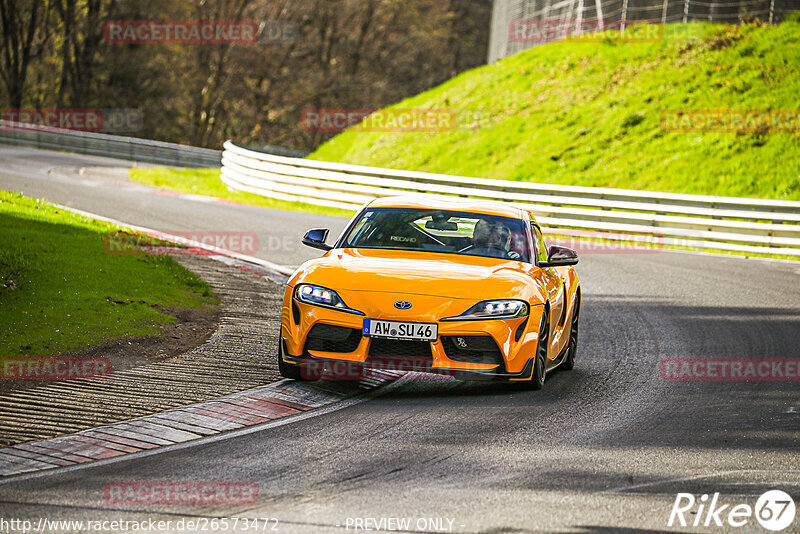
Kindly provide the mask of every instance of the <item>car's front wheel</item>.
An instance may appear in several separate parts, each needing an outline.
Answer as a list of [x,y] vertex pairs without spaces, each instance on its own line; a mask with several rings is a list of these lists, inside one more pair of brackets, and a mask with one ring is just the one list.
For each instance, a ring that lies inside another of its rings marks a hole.
[[285,378],[301,381],[312,380],[318,379],[318,377],[313,377],[310,373],[303,370],[300,365],[297,365],[284,361],[282,350],[282,341],[279,337],[277,356],[279,373]]

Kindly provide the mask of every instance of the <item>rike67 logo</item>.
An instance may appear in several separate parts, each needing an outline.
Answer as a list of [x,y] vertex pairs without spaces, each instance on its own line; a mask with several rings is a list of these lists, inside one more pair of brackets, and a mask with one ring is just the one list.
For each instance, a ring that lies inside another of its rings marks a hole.
[[721,502],[719,492],[712,495],[704,494],[697,498],[691,493],[678,493],[675,500],[667,523],[669,527],[685,527],[689,525],[696,527],[723,527],[727,530],[744,527],[748,525],[752,526],[753,517],[762,528],[771,531],[783,531],[793,524],[796,514],[795,502],[789,494],[780,490],[769,490],[758,498],[754,507],[747,503],[739,503]]

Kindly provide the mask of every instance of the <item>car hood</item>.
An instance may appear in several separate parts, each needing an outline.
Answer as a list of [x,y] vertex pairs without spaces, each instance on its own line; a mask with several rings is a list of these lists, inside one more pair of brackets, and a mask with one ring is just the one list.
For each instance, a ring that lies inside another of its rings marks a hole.
[[481,300],[512,297],[528,300],[537,292],[530,270],[535,268],[531,265],[520,262],[464,255],[373,249],[336,249],[317,259],[307,262],[301,266],[289,282],[291,286],[301,283],[310,283],[337,290],[400,293],[436,296],[462,299]]

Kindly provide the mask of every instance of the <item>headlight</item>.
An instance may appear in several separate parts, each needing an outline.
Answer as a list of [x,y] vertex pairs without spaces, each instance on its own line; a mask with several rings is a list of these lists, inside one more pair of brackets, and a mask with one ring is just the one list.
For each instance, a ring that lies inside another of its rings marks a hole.
[[364,314],[352,309],[347,306],[335,291],[319,286],[307,284],[299,284],[295,289],[295,298],[301,302],[309,304],[332,308],[351,313],[362,315]]
[[518,300],[492,300],[480,302],[459,316],[442,319],[443,321],[464,320],[503,319],[527,316],[529,312],[529,308],[526,302]]

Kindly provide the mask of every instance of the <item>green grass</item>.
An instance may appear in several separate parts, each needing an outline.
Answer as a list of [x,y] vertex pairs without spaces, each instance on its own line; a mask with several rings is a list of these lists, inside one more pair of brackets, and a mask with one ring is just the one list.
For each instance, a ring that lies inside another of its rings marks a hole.
[[564,41],[535,47],[490,65],[466,72],[438,87],[392,106],[396,109],[448,109],[456,111],[456,127],[440,132],[380,132],[346,131],[327,142],[309,157],[315,159],[468,176],[574,185],[611,187],[671,192],[800,200],[800,133],[671,132],[661,128],[662,112],[678,110],[798,110],[800,103],[800,20],[796,17],[777,26],[744,25],[734,26],[699,23],[667,25],[664,39],[647,43],[584,42]]
[[220,180],[220,169],[177,169],[155,168],[134,168],[129,171],[129,179],[144,184],[183,193],[189,193],[219,198],[235,202],[277,209],[327,215],[349,217],[353,215],[351,211],[319,206],[298,202],[293,202],[271,199],[253,194],[230,191],[225,183]]
[[109,254],[104,247],[104,236],[120,229],[113,225],[92,220],[58,208],[48,203],[5,191],[0,191],[0,290],[0,357],[27,356],[49,356],[129,336],[155,336],[161,333],[161,325],[174,322],[175,318],[158,310],[204,306],[217,302],[207,284],[168,256]]

